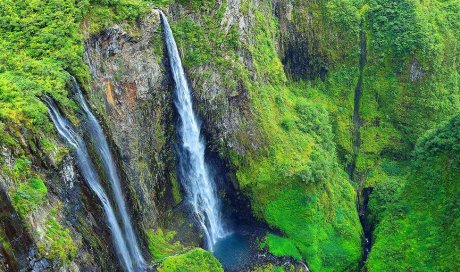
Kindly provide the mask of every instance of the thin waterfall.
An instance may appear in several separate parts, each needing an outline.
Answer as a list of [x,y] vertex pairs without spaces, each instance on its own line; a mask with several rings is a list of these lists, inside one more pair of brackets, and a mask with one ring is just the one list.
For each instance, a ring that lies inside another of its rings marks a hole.
[[88,126],[91,140],[93,141],[96,147],[96,151],[102,159],[103,167],[111,186],[118,211],[121,218],[124,230],[124,234],[131,257],[136,267],[141,268],[145,266],[145,262],[141,253],[135,233],[126,207],[126,203],[123,194],[117,168],[104,133],[98,121],[91,111],[85,99],[77,82],[73,76],[72,79],[72,83],[75,90],[77,100],[84,111],[88,118]]
[[73,129],[69,121],[64,118],[60,113],[55,103],[50,98],[45,98],[45,101],[48,106],[50,116],[58,132],[75,151],[79,168],[90,189],[94,192],[101,202],[105,213],[106,219],[109,225],[116,251],[120,258],[120,261],[125,269],[130,272],[138,271],[138,270],[132,260],[121,228],[118,223],[114,210],[105,191],[101,185],[100,179],[83,140]]
[[207,248],[212,251],[217,240],[224,237],[228,234],[224,227],[222,218],[220,201],[217,194],[214,182],[209,174],[208,167],[205,161],[205,142],[201,134],[201,123],[193,111],[191,92],[187,82],[173,34],[165,15],[160,10],[171,69],[175,84],[175,98],[174,103],[179,114],[180,120],[179,128],[178,132],[180,140],[178,151],[179,163],[179,172],[182,184],[186,191],[188,200],[189,201],[201,227],[205,233]]

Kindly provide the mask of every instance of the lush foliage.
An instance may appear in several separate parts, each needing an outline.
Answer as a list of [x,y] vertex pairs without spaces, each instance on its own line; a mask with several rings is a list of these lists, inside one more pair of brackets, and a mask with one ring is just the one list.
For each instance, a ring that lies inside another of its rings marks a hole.
[[86,73],[81,57],[82,53],[78,24],[78,10],[72,1],[17,1],[1,0],[0,5],[0,50],[2,54],[0,58],[0,132],[2,144],[19,145],[16,139],[20,125],[37,133],[41,130],[49,128],[46,116],[46,107],[41,104],[37,97],[44,93],[51,93],[65,105],[69,106],[70,102],[65,96],[66,92],[65,85],[69,72],[83,77]]
[[[356,181],[374,189],[370,197],[368,220],[375,226],[374,243],[367,265],[368,271],[457,271],[460,257],[459,210],[459,116],[424,136],[415,147],[414,163],[407,163],[418,136],[459,111],[460,2],[456,0],[415,1],[359,0],[291,1],[292,7],[287,20],[278,14],[275,6],[243,0],[238,10],[246,21],[244,29],[228,22],[227,1],[201,0],[40,0],[26,1],[0,0],[0,142],[0,146],[14,150],[14,164],[11,168],[0,158],[3,173],[12,179],[11,195],[14,207],[24,219],[48,204],[46,181],[33,164],[34,158],[48,155],[57,159],[59,152],[45,106],[38,99],[45,94],[52,95],[72,120],[75,103],[67,98],[66,84],[71,73],[85,85],[89,82],[89,74],[83,60],[82,39],[116,23],[128,28],[138,17],[147,13],[152,6],[164,8],[175,2],[181,7],[171,24],[189,76],[196,88],[197,96],[202,96],[202,85],[210,78],[221,77],[223,92],[211,103],[224,104],[233,93],[248,92],[249,107],[256,120],[258,149],[242,156],[231,150],[221,152],[230,159],[236,173],[240,187],[250,199],[254,214],[279,231],[279,235],[267,234],[264,244],[274,256],[287,256],[307,262],[313,271],[331,271],[356,270],[361,254],[360,229],[355,206],[355,193],[344,171],[356,154]],[[174,240],[174,232],[164,233],[159,229],[147,232],[150,253],[155,261],[164,260],[159,271],[222,271],[222,267],[210,253],[197,249],[190,251]],[[68,230],[59,223],[58,209],[54,207],[46,219],[42,242],[38,246],[42,254],[68,262],[77,250]],[[300,40],[308,36],[307,46],[298,53],[308,71],[294,75],[282,64],[284,41],[291,34]],[[355,155],[352,143],[354,96],[361,70],[363,80],[359,116],[360,145]],[[233,136],[246,147],[254,144],[244,132]],[[157,36],[155,53],[162,54],[161,34]],[[281,269],[268,265],[264,271],[277,271]],[[360,68],[358,61],[363,55],[367,60]],[[177,186],[174,200],[180,202]],[[250,63],[243,62],[241,56],[248,58]],[[360,34],[367,39],[360,44]]]
[[459,79],[458,46],[460,39],[457,19],[460,13],[460,1],[389,1],[373,0],[368,2],[368,8],[363,20],[365,20],[364,29],[367,35],[367,63],[364,69],[363,94],[361,98],[362,144],[359,156],[358,172],[364,174],[376,164],[380,164],[380,158],[385,157],[400,160],[407,159],[418,137],[435,125],[458,111],[459,105]]
[[282,267],[278,267],[271,264],[269,264],[267,265],[255,268],[254,270],[251,270],[251,272],[281,272],[290,271],[294,271],[294,268],[287,270]]
[[458,185],[460,181],[460,115],[457,115],[447,123],[435,130],[428,133],[418,142],[415,152],[415,161],[412,166],[412,170],[404,186],[398,190],[398,185],[389,183],[375,188],[375,201],[384,206],[384,211],[376,205],[371,205],[372,213],[379,213],[378,217],[381,223],[377,225],[374,235],[375,242],[372,248],[367,265],[368,271],[455,271],[460,269],[457,261],[460,257],[460,211],[459,206],[460,190]]
[[273,234],[269,234],[266,238],[266,242],[269,250],[271,252],[276,256],[290,256],[297,260],[301,260],[302,258],[301,253],[300,255],[299,251],[294,243],[290,240]]
[[184,254],[176,256],[166,258],[158,269],[158,271],[163,272],[175,272],[179,271],[184,272],[193,272],[197,271],[208,272],[216,272],[223,271],[222,267],[218,260],[209,252],[202,249],[194,249]]
[[148,247],[152,257],[153,257],[154,261],[160,261],[167,257],[178,254],[184,253],[188,250],[183,246],[178,241],[174,242],[173,241],[175,234],[173,231],[165,233],[160,228],[155,231],[147,231],[148,242]]

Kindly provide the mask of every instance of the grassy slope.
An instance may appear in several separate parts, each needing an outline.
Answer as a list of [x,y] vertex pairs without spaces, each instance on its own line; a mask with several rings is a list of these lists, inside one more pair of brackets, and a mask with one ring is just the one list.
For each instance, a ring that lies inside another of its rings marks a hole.
[[[364,70],[364,89],[361,101],[361,116],[362,124],[361,131],[362,143],[357,164],[357,170],[360,176],[365,176],[382,167],[383,160],[388,159],[401,161],[407,159],[418,137],[427,130],[458,111],[460,103],[459,84],[459,23],[458,17],[460,10],[460,1],[426,1],[422,2],[409,0],[395,2],[379,0],[367,1],[364,29],[367,35],[368,60]],[[420,73],[418,77],[416,71]]]
[[276,22],[267,21],[266,16],[260,12],[253,10],[256,16],[256,43],[252,49],[255,65],[260,77],[267,78],[267,82],[260,84],[248,83],[251,101],[259,120],[260,126],[267,136],[267,149],[249,158],[244,158],[237,173],[241,186],[250,193],[254,210],[273,227],[281,230],[283,234],[295,247],[289,247],[283,252],[283,246],[268,235],[269,250],[280,255],[289,255],[306,260],[312,269],[321,271],[352,270],[360,256],[360,229],[354,205],[354,193],[344,174],[337,164],[333,136],[328,114],[324,107],[311,101],[307,98],[312,90],[305,89],[289,83],[284,75],[273,45],[273,37],[276,27]]
[[[386,1],[370,1],[366,25],[366,32],[368,36],[368,64],[365,69],[364,93],[362,99],[362,144],[358,160],[358,172],[365,177],[366,186],[375,188],[370,197],[370,220],[376,227],[373,237],[374,242],[367,266],[370,271],[388,270],[393,271],[409,270],[418,271],[454,271],[455,262],[447,259],[458,257],[458,248],[452,247],[452,243],[439,242],[446,238],[442,227],[454,211],[448,209],[453,200],[448,200],[456,195],[455,186],[447,195],[444,187],[454,183],[458,178],[456,165],[448,168],[442,154],[434,155],[437,161],[423,162],[424,169],[412,166],[406,161],[419,136],[443,120],[447,119],[459,110],[459,52],[458,47],[460,40],[458,29],[460,8],[460,1],[429,1],[421,3],[417,1],[401,1],[397,3],[390,3]],[[442,177],[435,174],[442,165],[450,176]],[[420,70],[423,76],[419,78],[411,77],[411,71]],[[459,128],[450,125],[452,132]],[[423,149],[419,144],[416,153]]]

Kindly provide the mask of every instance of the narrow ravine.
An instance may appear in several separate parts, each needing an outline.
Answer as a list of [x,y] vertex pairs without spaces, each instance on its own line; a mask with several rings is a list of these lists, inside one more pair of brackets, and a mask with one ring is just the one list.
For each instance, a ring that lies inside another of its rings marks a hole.
[[130,249],[132,241],[128,241],[128,238],[125,236],[122,228],[117,221],[116,211],[113,207],[107,194],[101,184],[101,181],[94,164],[89,154],[85,143],[79,135],[77,134],[68,120],[62,116],[57,106],[52,99],[46,97],[45,101],[49,109],[50,116],[60,136],[65,139],[68,145],[72,147],[75,151],[76,156],[79,168],[90,189],[96,194],[101,203],[111,232],[114,245],[122,266],[127,271],[143,271],[143,261],[142,256],[133,256]]
[[359,265],[360,269],[364,264],[369,254],[371,243],[371,234],[367,225],[367,207],[369,192],[368,190],[364,190],[363,185],[363,176],[356,172],[356,164],[359,152],[361,142],[360,127],[361,129],[360,106],[360,102],[363,90],[363,76],[367,58],[367,39],[366,34],[363,28],[363,21],[360,25],[359,42],[360,49],[359,62],[359,78],[355,89],[354,98],[353,123],[353,131],[352,135],[353,141],[353,157],[351,165],[349,169],[349,174],[351,179],[355,180],[358,184],[357,194],[358,198],[357,203],[358,215],[364,232],[363,243],[363,255]]
[[201,123],[193,109],[191,93],[184,71],[172,31],[165,15],[160,10],[164,31],[164,35],[173,78],[175,83],[175,96],[174,103],[179,115],[178,136],[178,144],[179,176],[182,184],[186,191],[186,195],[194,214],[206,237],[206,248],[212,252],[215,244],[221,239],[230,233],[226,230],[221,211],[221,203],[217,194],[215,182],[210,176],[208,166],[205,160],[205,154],[206,144],[201,132]]
[[360,40],[359,70],[359,76],[357,84],[355,90],[354,94],[353,117],[352,116],[353,124],[352,138],[353,146],[353,154],[352,161],[349,167],[349,171],[350,178],[355,179],[357,178],[355,173],[356,163],[359,151],[361,138],[360,133],[361,120],[360,119],[360,101],[363,90],[363,73],[366,62],[367,49],[366,46],[366,35],[363,29],[363,25],[361,22],[360,28],[360,32],[359,36]]

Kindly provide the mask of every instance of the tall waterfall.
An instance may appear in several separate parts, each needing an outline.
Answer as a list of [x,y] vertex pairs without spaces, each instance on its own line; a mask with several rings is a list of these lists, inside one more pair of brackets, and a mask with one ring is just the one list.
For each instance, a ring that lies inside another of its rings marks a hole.
[[133,229],[129,215],[127,211],[126,204],[124,199],[116,166],[108,145],[105,135],[98,121],[89,109],[88,105],[83,96],[78,84],[72,76],[72,84],[76,91],[76,96],[79,103],[88,117],[88,125],[90,136],[96,147],[96,151],[102,159],[104,170],[107,176],[114,194],[115,203],[118,209],[123,225],[125,238],[132,260],[134,260],[136,267],[144,267],[145,262],[139,248],[136,235]]
[[116,251],[124,268],[129,272],[138,271],[142,269],[138,264],[136,259],[134,263],[130,254],[129,246],[123,234],[122,229],[119,224],[116,217],[115,212],[105,191],[101,185],[101,182],[86,146],[82,139],[73,129],[70,123],[60,113],[53,100],[46,98],[45,101],[48,106],[51,118],[59,134],[65,139],[67,143],[75,149],[78,165],[81,172],[91,190],[94,192],[101,202],[105,213],[106,219],[109,225]]
[[222,209],[217,194],[214,182],[211,178],[205,160],[205,142],[201,134],[201,124],[193,110],[191,92],[187,82],[173,34],[165,15],[160,11],[164,29],[164,34],[175,85],[175,100],[174,102],[180,117],[179,132],[180,139],[179,154],[179,172],[182,184],[186,191],[188,200],[190,203],[201,227],[206,235],[206,241],[208,249],[213,251],[213,247],[218,239],[224,237],[227,233],[224,228],[220,209]]

